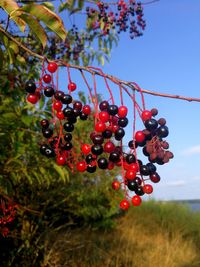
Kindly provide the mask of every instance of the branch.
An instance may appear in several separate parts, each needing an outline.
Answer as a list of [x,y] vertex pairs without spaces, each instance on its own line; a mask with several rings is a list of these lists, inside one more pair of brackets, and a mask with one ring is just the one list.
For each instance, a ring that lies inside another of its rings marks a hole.
[[[92,67],[87,67],[70,64],[66,63],[66,62],[61,60],[57,60],[57,63],[61,66],[66,66],[70,68],[76,69],[81,71],[85,71],[91,73],[91,74],[100,76],[106,78],[115,83],[122,86],[125,86],[133,90],[147,94],[154,95],[152,96],[157,96],[169,98],[183,100],[191,102],[200,102],[200,98],[187,97],[178,95],[168,94],[156,92],[144,89],[140,89],[131,82],[125,81],[122,80],[110,75],[106,74],[103,73],[100,69]],[[45,57],[34,52],[21,43],[17,40],[12,35],[7,32],[0,26],[0,32],[1,32],[14,42],[25,51],[32,56],[37,58],[43,61],[51,61]]]

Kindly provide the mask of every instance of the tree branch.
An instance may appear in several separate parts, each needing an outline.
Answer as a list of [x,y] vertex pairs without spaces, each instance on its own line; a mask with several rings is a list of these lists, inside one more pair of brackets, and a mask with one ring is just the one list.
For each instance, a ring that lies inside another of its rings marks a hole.
[[[81,71],[85,71],[91,73],[91,74],[100,76],[106,78],[115,83],[122,86],[125,86],[133,90],[147,94],[154,95],[152,96],[157,96],[169,98],[183,100],[191,102],[200,102],[200,98],[196,98],[183,96],[170,94],[156,92],[144,89],[139,89],[134,83],[126,81],[124,81],[113,76],[106,74],[103,73],[100,69],[91,67],[87,67],[70,64],[67,63],[61,60],[57,60],[57,63],[61,66],[66,66],[70,68],[76,69]],[[45,58],[45,57],[34,52],[28,48],[20,42],[9,33],[7,32],[0,26],[0,32],[1,32],[8,38],[14,42],[25,51],[32,56],[37,58],[43,61],[52,61],[49,59]]]

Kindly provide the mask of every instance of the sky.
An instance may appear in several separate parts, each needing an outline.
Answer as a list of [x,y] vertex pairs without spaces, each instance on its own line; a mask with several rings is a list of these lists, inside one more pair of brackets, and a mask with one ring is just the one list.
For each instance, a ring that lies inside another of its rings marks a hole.
[[[200,0],[160,0],[160,1],[144,6],[144,16],[146,20],[147,26],[143,36],[133,40],[129,39],[128,34],[121,34],[118,46],[113,48],[110,61],[102,67],[103,72],[117,77],[123,80],[137,82],[141,88],[157,92],[194,97],[200,97]],[[166,139],[170,144],[170,149],[174,154],[174,158],[168,164],[156,166],[161,178],[160,183],[154,185],[154,191],[151,197],[161,200],[192,199],[200,199],[200,103],[165,98],[147,95],[145,97],[146,108],[149,109],[156,107],[159,111],[159,117],[166,118],[170,133]],[[98,87],[103,96],[106,96],[106,91],[102,85],[102,81],[99,81]],[[127,141],[131,139],[132,131],[131,125],[126,131]],[[129,112],[129,121],[132,121],[131,104],[127,101]],[[61,78],[61,85],[63,88],[66,84],[66,80]],[[141,125],[139,122],[137,130],[140,130]],[[98,65],[94,63],[94,66],[98,67]]]

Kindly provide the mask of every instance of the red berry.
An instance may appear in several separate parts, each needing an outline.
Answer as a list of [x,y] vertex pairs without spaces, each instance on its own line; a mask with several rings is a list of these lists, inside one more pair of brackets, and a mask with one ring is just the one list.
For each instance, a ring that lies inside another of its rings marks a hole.
[[89,115],[91,113],[91,109],[89,105],[84,105],[82,109],[82,111],[85,115]]
[[123,167],[126,171],[127,170],[129,169],[129,165],[125,160],[123,163]]
[[132,197],[132,202],[133,206],[139,206],[141,204],[142,200],[140,196],[136,195]]
[[128,110],[126,106],[120,106],[118,109],[118,116],[121,118],[127,117],[126,116],[128,112]]
[[143,131],[137,131],[135,134],[135,140],[138,142],[142,143],[145,139],[145,133],[144,135]]
[[87,166],[85,161],[81,161],[77,163],[76,166],[77,170],[80,172],[84,172],[86,170]]
[[150,175],[150,180],[154,183],[158,183],[160,181],[160,177],[158,173],[157,172]]
[[58,111],[56,114],[56,115],[59,120],[63,120],[65,117],[62,111]]
[[144,121],[148,120],[152,118],[152,114],[151,111],[147,110],[144,110],[141,115],[143,121]]
[[120,208],[124,210],[128,210],[128,209],[130,206],[130,204],[128,200],[125,199],[121,201],[120,204]]
[[153,191],[153,189],[152,185],[148,184],[145,184],[143,187],[143,189],[144,193],[149,194],[151,194]]
[[110,141],[109,141],[105,143],[104,146],[104,151],[108,153],[110,153],[114,151],[115,147],[115,145]]
[[102,132],[106,130],[106,124],[102,122],[97,122],[95,126],[95,131],[100,132]]
[[91,146],[88,144],[83,144],[81,148],[81,149],[84,155],[85,154],[86,155],[90,153],[91,149]]
[[108,164],[107,170],[108,168],[108,170],[112,170],[114,167],[115,166],[113,162],[109,161]]
[[52,79],[51,80],[51,75],[47,74],[46,73],[43,77],[43,81],[46,83],[50,83]]
[[119,126],[117,125],[112,125],[112,127],[111,128],[113,133],[115,133],[119,128]]
[[101,111],[99,114],[99,119],[103,122],[107,122],[108,121],[110,116],[108,112],[105,111]]
[[137,172],[139,171],[139,168],[137,163],[131,163],[129,166],[129,170],[131,170]]
[[73,92],[74,91],[75,91],[77,87],[75,83],[71,82],[68,84],[68,87],[69,91]]
[[66,158],[63,156],[61,155],[57,157],[56,161],[58,165],[64,165],[66,162]]
[[120,182],[116,180],[112,182],[112,188],[115,190],[119,190],[120,188]]
[[125,176],[126,178],[131,180],[135,178],[136,176],[136,172],[133,170],[127,170]]
[[55,62],[50,62],[47,67],[48,71],[51,73],[53,73],[57,70],[58,66]]
[[54,109],[57,111],[61,111],[62,107],[62,103],[60,101],[56,101],[55,103],[54,101],[53,108]]
[[33,104],[36,104],[37,103],[39,99],[37,95],[33,94],[28,94],[27,99],[27,101]]

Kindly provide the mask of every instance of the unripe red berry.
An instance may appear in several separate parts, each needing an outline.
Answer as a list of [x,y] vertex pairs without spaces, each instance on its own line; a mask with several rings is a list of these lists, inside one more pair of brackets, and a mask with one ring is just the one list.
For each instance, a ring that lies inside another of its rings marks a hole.
[[107,122],[108,121],[110,116],[108,112],[105,111],[101,111],[99,114],[99,119],[103,122]]
[[61,155],[57,157],[56,161],[58,165],[64,165],[66,162],[66,157],[65,157]]
[[143,142],[145,139],[145,133],[144,135],[143,131],[137,131],[135,134],[135,140],[138,142]]
[[104,146],[104,151],[108,153],[110,153],[114,151],[115,147],[115,145],[110,141],[109,141],[105,143]]
[[102,132],[106,130],[106,124],[102,122],[97,122],[95,126],[95,131],[100,132]]
[[88,144],[83,144],[81,148],[81,149],[84,155],[85,154],[86,155],[90,153],[91,149],[91,146]]
[[57,63],[53,62],[50,62],[47,67],[47,68],[50,73],[54,73],[57,69],[58,67]]
[[43,77],[43,81],[46,83],[50,83],[52,79],[51,80],[51,75],[47,74],[46,73]]
[[59,101],[55,101],[53,105],[53,109],[55,109],[57,111],[61,111],[62,107],[62,103]]
[[152,185],[148,184],[145,184],[143,187],[143,189],[144,193],[149,194],[151,194],[153,191],[153,189]]
[[33,94],[28,94],[27,99],[27,101],[33,104],[36,104],[37,103],[39,99],[37,95]]
[[84,105],[82,109],[82,111],[85,115],[89,115],[91,112],[91,107],[88,105]]
[[148,120],[152,118],[152,114],[151,111],[147,110],[144,110],[141,115],[143,121],[144,121]]
[[119,190],[120,188],[120,182],[116,180],[112,182],[112,188],[115,190]]
[[65,117],[62,111],[58,111],[56,114],[56,115],[59,120],[63,120]]
[[133,170],[127,170],[125,176],[126,178],[131,180],[135,178],[136,176],[136,172]]
[[86,170],[87,166],[86,162],[84,161],[79,161],[81,162],[77,162],[76,167],[79,172],[84,172]]
[[140,196],[136,195],[132,197],[132,202],[133,206],[139,206],[141,204],[142,200]]
[[77,87],[75,83],[74,82],[70,82],[68,85],[68,90],[72,92],[76,90]]
[[128,110],[126,106],[120,106],[118,109],[118,116],[121,118],[127,117],[126,116],[128,112]]
[[130,206],[130,204],[128,200],[125,199],[121,201],[120,204],[120,208],[124,210],[128,210],[128,209]]
[[131,163],[129,166],[129,170],[131,170],[137,172],[139,171],[139,168],[137,163]]

